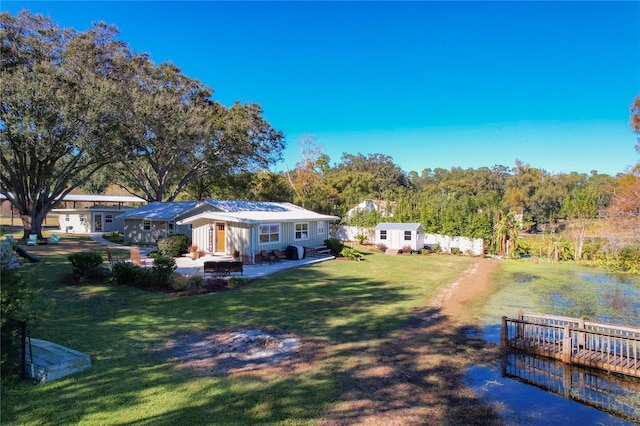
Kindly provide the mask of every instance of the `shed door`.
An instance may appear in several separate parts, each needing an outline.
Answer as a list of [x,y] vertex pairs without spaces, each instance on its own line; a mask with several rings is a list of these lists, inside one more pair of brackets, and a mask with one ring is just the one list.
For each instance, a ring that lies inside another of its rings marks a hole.
[[220,224],[216,224],[216,252],[225,252],[225,224],[223,223],[218,223]]
[[98,213],[97,212],[94,216],[94,226],[93,231],[96,232],[101,232],[103,231],[102,214]]

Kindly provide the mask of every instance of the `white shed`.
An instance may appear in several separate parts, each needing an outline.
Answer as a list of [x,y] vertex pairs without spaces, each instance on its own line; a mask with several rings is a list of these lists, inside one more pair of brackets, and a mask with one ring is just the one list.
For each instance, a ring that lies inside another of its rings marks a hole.
[[424,227],[419,223],[392,223],[384,222],[378,224],[375,229],[376,244],[383,244],[389,249],[401,249],[408,247],[415,252],[424,249]]

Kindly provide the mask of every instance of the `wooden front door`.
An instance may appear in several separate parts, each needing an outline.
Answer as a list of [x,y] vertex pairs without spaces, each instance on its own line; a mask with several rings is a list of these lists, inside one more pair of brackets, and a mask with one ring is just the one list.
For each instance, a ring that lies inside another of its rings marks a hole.
[[216,224],[216,252],[220,252],[224,253],[225,251],[225,224],[223,223],[220,223]]

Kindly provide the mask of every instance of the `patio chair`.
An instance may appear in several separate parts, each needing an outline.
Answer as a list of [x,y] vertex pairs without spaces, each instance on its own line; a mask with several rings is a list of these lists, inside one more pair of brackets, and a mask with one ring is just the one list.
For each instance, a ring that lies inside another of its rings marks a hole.
[[286,254],[281,251],[277,249],[274,249],[273,252],[274,257],[275,255],[275,260],[278,261],[282,261],[280,260],[286,259]]
[[60,236],[57,234],[52,234],[49,241],[51,245],[52,244],[59,244],[60,242]]
[[113,265],[117,263],[120,263],[120,259],[116,256],[112,254],[111,249],[108,247],[106,247],[107,254],[109,263],[111,265]]
[[261,250],[260,255],[261,255],[262,263],[269,262],[269,263],[273,263],[275,260],[275,255],[271,253],[267,253],[267,251],[265,250]]
[[141,250],[137,248],[132,248],[130,251],[131,264],[138,266],[142,266],[141,256],[140,251]]
[[29,246],[33,246],[37,245],[38,241],[37,240],[37,234],[30,234],[28,239],[27,244]]

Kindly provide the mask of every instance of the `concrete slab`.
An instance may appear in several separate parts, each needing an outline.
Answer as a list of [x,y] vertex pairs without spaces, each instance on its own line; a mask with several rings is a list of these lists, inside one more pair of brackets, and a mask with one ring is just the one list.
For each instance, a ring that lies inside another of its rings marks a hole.
[[27,375],[40,383],[46,383],[86,369],[91,367],[91,359],[89,355],[77,351],[48,341],[31,338],[31,344],[27,341],[26,349]]

